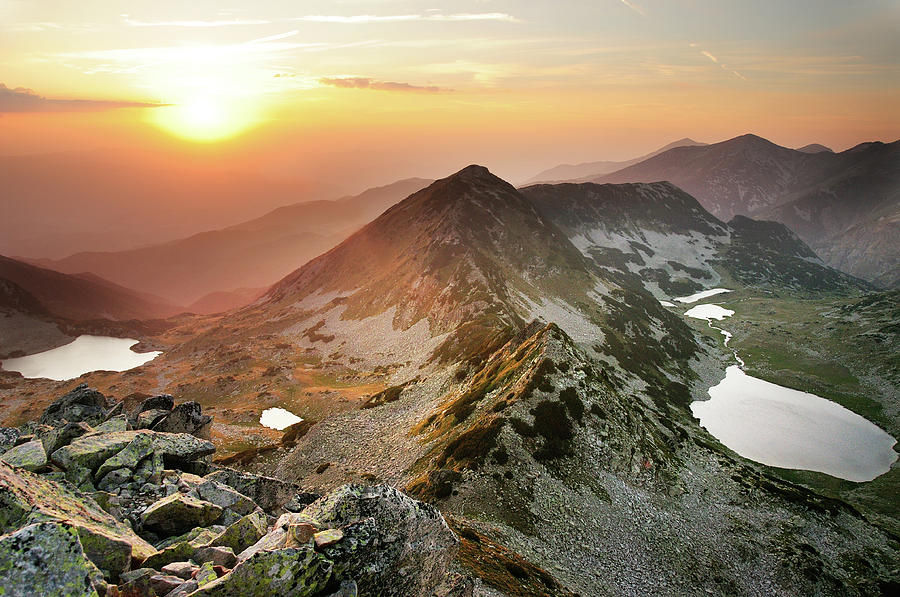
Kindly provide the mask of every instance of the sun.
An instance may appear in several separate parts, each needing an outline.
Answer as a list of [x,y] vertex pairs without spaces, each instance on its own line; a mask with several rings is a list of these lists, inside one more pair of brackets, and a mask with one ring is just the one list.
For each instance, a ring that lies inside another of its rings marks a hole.
[[243,102],[229,101],[223,98],[210,95],[200,95],[190,98],[184,102],[154,109],[152,116],[153,123],[169,133],[181,138],[197,142],[211,142],[220,141],[238,135],[253,126],[257,121],[253,111]]

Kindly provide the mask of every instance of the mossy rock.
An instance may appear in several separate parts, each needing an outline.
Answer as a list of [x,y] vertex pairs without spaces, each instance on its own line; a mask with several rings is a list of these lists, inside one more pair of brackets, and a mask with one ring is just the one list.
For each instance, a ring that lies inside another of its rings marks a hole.
[[85,555],[76,529],[55,523],[45,522],[26,526],[10,534],[0,537],[0,596],[52,595],[63,597],[97,597],[98,593],[95,587],[104,585],[102,574]]
[[131,558],[141,560],[156,552],[155,548],[135,534],[131,529],[102,510],[93,499],[58,483],[21,469],[17,469],[0,462],[0,532],[8,532],[30,523],[50,521],[60,521],[76,529],[88,558],[110,577],[114,578],[129,565]]
[[174,535],[183,533],[193,528],[207,526],[219,518],[223,512],[222,508],[212,503],[183,494],[179,492],[161,499],[149,506],[142,515],[142,523],[144,528],[163,535]]
[[48,466],[48,459],[41,440],[37,439],[16,446],[1,455],[0,459],[11,465],[19,467],[32,472],[42,470]]

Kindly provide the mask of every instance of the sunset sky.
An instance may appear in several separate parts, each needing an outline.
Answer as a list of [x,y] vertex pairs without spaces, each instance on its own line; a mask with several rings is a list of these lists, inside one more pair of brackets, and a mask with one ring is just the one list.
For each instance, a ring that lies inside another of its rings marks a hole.
[[104,148],[217,152],[276,175],[310,176],[311,172],[357,174],[361,186],[413,175],[436,176],[475,161],[516,182],[557,163],[630,158],[684,136],[711,143],[751,131],[790,147],[816,142],[841,150],[863,141],[900,139],[900,4],[894,0],[857,2],[814,0],[769,1],[689,0],[475,1],[433,2],[346,0],[326,2],[270,2],[178,1],[129,2],[0,0],[0,154],[13,154]]

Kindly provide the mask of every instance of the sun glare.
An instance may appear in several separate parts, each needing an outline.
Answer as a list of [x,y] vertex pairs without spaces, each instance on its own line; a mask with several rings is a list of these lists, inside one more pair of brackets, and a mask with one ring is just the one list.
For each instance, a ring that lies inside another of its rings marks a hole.
[[214,142],[238,135],[252,126],[257,120],[251,111],[242,106],[227,102],[215,97],[207,96],[199,96],[178,104],[155,109],[152,115],[152,122],[167,132],[181,138],[197,142]]

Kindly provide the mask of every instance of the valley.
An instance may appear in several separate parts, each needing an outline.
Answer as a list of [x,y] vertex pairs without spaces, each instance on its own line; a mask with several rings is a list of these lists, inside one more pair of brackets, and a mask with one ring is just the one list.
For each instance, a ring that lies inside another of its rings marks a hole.
[[[851,582],[868,594],[890,580],[898,520],[892,507],[897,467],[867,483],[852,483],[819,473],[773,468],[740,457],[703,430],[690,409],[724,379],[737,349],[749,375],[831,399],[898,436],[895,296],[826,266],[787,227],[745,219],[723,224],[680,189],[666,183],[611,185],[540,185],[519,191],[480,166],[470,166],[406,198],[334,248],[285,277],[250,305],[219,315],[180,315],[158,331],[138,334],[142,348],[161,351],[154,360],[123,373],[97,371],[61,383],[2,372],[0,424],[15,427],[35,418],[53,399],[83,383],[131,404],[163,392],[197,403],[213,418],[210,437],[217,449],[216,462],[289,481],[321,494],[347,483],[388,483],[437,506],[461,529],[522,558],[529,573],[579,594],[628,594],[757,591],[838,593]],[[260,424],[261,414],[280,408],[304,420],[299,435]],[[729,312],[721,326],[733,335],[727,348],[720,333],[684,312],[709,316],[712,303]],[[464,564],[494,588],[510,586],[508,578],[482,569],[487,562],[470,551]],[[846,347],[847,325],[859,330],[855,347]],[[654,572],[638,574],[617,564],[623,560]],[[864,562],[867,577],[846,564],[849,558]]]

